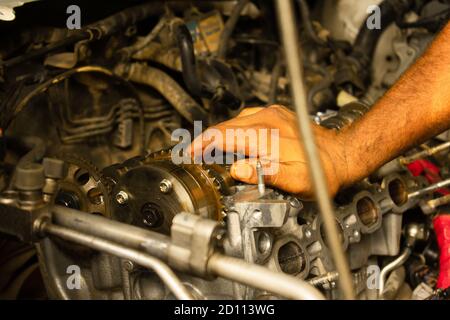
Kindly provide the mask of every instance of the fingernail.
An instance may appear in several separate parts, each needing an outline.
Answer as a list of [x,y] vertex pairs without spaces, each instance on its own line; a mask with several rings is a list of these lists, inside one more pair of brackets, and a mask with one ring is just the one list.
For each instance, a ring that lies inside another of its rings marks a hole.
[[243,179],[250,179],[253,175],[253,167],[247,164],[241,164],[234,166],[234,173],[236,177],[236,178]]

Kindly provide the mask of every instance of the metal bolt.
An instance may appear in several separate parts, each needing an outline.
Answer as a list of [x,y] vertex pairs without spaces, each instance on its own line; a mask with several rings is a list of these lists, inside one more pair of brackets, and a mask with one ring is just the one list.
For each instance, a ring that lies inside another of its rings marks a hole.
[[312,235],[311,231],[310,230],[306,230],[305,233],[306,238],[310,238]]
[[167,179],[163,179],[160,183],[160,191],[165,194],[169,193],[171,191],[173,187],[172,183],[168,180]]
[[297,208],[301,208],[302,205],[300,201],[296,198],[292,198],[291,197],[290,202],[291,207],[299,209]]
[[360,234],[358,230],[354,230],[353,235],[355,238],[359,238]]
[[116,195],[115,200],[116,198],[116,202],[122,205],[126,203],[127,202],[129,197],[127,193],[124,191],[119,191]]
[[151,203],[147,203],[142,206],[141,211],[142,217],[143,215],[143,220],[142,220],[144,224],[150,227],[157,227],[161,225],[163,217],[159,209],[155,204]]

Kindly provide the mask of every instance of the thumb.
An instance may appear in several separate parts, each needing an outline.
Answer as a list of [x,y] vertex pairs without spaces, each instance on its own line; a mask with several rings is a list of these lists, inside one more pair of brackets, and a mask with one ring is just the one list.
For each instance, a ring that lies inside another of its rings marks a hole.
[[[312,190],[306,171],[303,165],[294,162],[280,163],[276,163],[272,161],[264,160],[260,160],[263,167],[264,179],[265,183],[269,185],[290,193],[303,195],[307,198],[311,196]],[[230,170],[231,176],[235,179],[250,184],[257,184],[258,179],[256,166],[258,161],[257,159],[242,159],[233,164]]]
[[231,175],[234,179],[239,180],[246,183],[252,184],[256,184],[257,182],[257,175],[256,164],[257,160],[253,161],[250,159],[243,159],[235,162],[232,166],[230,170]]
[[276,186],[276,182],[278,179],[280,164],[276,162],[264,159],[259,159],[251,158],[249,159],[242,159],[235,162],[232,166],[230,172],[233,178],[249,184],[254,184],[258,183],[258,172],[257,168],[258,160],[261,164],[265,183]]

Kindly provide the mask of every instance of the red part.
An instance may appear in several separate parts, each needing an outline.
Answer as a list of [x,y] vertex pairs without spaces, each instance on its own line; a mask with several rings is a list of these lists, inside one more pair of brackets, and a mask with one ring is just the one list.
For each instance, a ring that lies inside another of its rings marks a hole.
[[[439,167],[438,167],[428,160],[421,159],[412,162],[407,166],[412,175],[415,176],[424,175],[428,182],[428,183],[433,184],[438,182],[442,180],[440,175],[440,171]],[[444,195],[450,194],[450,190],[446,188],[442,188],[435,191],[441,194]]]
[[450,214],[441,214],[435,217],[433,222],[438,244],[440,252],[440,262],[439,275],[437,284],[437,288],[446,289],[450,287]]

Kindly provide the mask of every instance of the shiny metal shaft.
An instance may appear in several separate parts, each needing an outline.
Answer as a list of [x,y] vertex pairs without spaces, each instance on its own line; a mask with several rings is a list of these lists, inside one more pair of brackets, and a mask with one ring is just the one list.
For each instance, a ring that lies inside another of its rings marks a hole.
[[170,243],[170,238],[164,235],[137,227],[129,225],[116,221],[107,219],[104,217],[98,216],[61,206],[55,206],[51,209],[54,223],[83,233],[96,236],[108,240],[113,241],[132,248],[145,251],[151,255],[156,257],[164,261],[168,261],[168,251]]
[[234,281],[279,295],[285,298],[300,300],[323,300],[324,298],[320,291],[305,281],[293,277],[280,272],[276,272],[262,266],[248,263],[240,259],[229,257],[215,253],[209,260],[208,265],[208,269],[212,274]]
[[342,291],[343,295],[346,299],[354,299],[353,286],[352,279],[348,263],[338,235],[338,231],[331,202],[327,183],[315,142],[315,138],[312,131],[307,106],[307,95],[303,80],[303,72],[297,28],[294,17],[294,11],[292,0],[276,0],[278,17],[290,80],[293,99],[296,110],[301,135],[309,168],[309,175],[312,181],[327,235],[331,252],[339,275],[339,285]]
[[414,198],[425,194],[430,193],[439,189],[450,185],[450,179],[447,179],[431,185],[427,187],[408,194],[408,198]]

